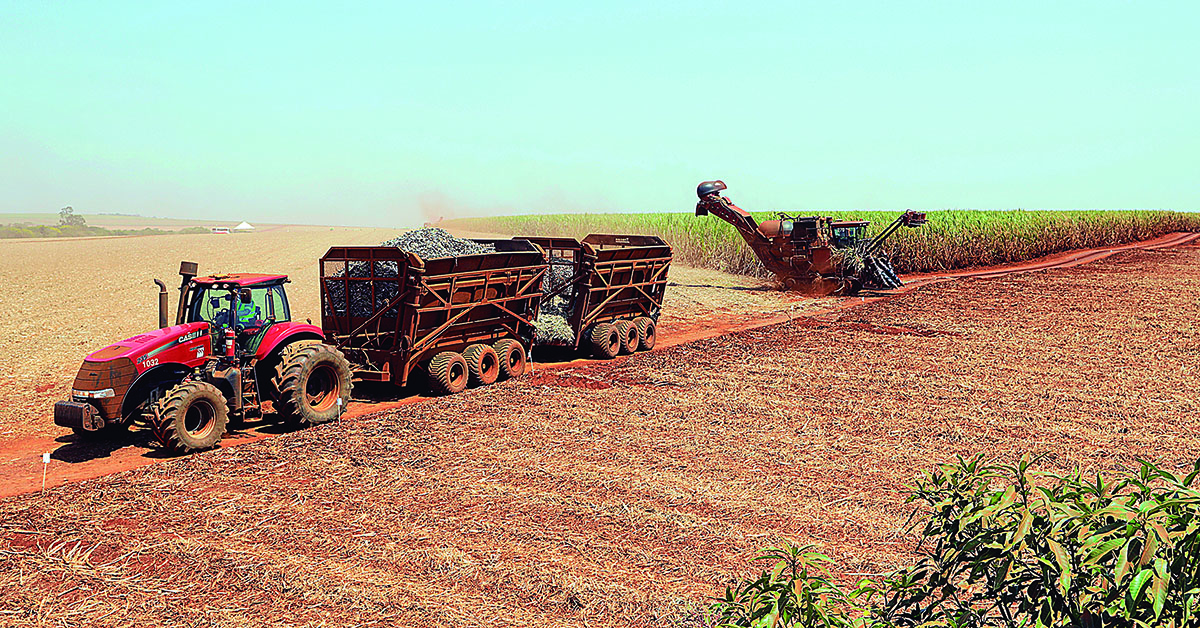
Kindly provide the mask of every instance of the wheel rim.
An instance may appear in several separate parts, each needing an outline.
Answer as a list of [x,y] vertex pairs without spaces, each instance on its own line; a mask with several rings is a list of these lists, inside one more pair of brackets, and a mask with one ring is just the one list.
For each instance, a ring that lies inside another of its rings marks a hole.
[[514,347],[508,354],[507,361],[509,365],[509,372],[515,375],[523,374],[524,370],[524,354]]
[[465,362],[454,361],[449,364],[447,368],[450,382],[452,386],[456,387],[463,383],[466,376]]
[[615,353],[620,350],[621,344],[621,339],[619,333],[614,331],[610,334],[609,341],[609,346],[610,352]]
[[645,337],[647,345],[652,345],[655,340],[655,327],[652,325],[648,325],[645,331]]
[[332,407],[337,399],[340,386],[338,376],[331,364],[320,364],[311,371],[305,386],[305,400],[308,406],[318,412],[322,412]]
[[188,407],[184,416],[183,427],[185,432],[192,438],[201,439],[209,435],[215,427],[216,408],[206,400],[201,399],[194,402]]
[[484,353],[480,358],[480,374],[484,380],[490,379],[494,375],[498,374],[499,364],[497,356],[489,353]]

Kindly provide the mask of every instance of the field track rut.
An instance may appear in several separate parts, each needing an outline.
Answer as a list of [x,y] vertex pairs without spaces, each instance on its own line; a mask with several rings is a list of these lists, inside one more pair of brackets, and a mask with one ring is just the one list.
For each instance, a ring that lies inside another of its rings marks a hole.
[[[25,437],[0,442],[0,498],[38,491],[42,486],[43,470],[47,471],[46,487],[96,478],[152,464],[165,458],[159,450],[146,448],[148,432],[136,431],[128,439],[112,444],[110,450],[97,452],[94,447],[85,447],[60,437]],[[803,316],[834,312],[885,299],[890,295],[906,293],[922,286],[963,278],[987,278],[1043,270],[1073,267],[1103,259],[1124,250],[1154,250],[1196,244],[1200,237],[1200,233],[1175,233],[1146,241],[1112,247],[1069,251],[1022,263],[975,269],[902,276],[906,286],[892,292],[839,300],[834,306],[815,311],[805,311]],[[695,326],[678,326],[661,329],[656,351],[662,351],[682,344],[776,324],[792,319],[793,314],[775,314],[726,319],[716,323],[707,320]],[[344,418],[360,417],[427,400],[424,396],[414,396],[396,400],[351,403]],[[257,441],[281,433],[278,427],[270,424],[259,426],[252,423],[249,428],[223,440],[220,446],[229,447]],[[548,373],[585,364],[598,365],[592,359],[534,365],[535,372]],[[40,460],[43,452],[52,452],[52,463],[44,470]],[[619,364],[623,359],[619,358],[606,364]]]

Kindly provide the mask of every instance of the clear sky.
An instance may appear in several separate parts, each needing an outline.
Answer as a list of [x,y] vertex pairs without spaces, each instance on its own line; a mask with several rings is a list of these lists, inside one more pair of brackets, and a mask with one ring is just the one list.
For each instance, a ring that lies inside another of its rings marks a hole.
[[1200,2],[822,2],[740,3],[592,2],[455,3],[57,2],[0,2],[0,212],[53,211],[70,204],[80,213],[123,212],[162,216],[404,226],[431,216],[521,212],[689,210],[700,179],[724,178],[737,202],[747,208],[1200,208]]

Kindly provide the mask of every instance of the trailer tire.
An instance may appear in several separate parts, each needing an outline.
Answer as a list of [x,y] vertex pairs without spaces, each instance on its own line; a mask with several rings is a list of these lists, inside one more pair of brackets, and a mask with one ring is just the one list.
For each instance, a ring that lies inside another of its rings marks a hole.
[[165,397],[156,402],[150,409],[149,420],[153,435],[164,448],[177,453],[187,453],[209,449],[217,445],[224,434],[228,419],[228,408],[224,395],[214,386],[208,383],[195,381],[184,381],[168,391]]
[[493,344],[493,348],[498,357],[500,380],[518,377],[524,374],[526,370],[526,353],[523,346],[518,341],[511,339],[503,339]]
[[436,354],[429,362],[427,368],[429,387],[434,394],[441,395],[455,394],[462,391],[466,388],[469,377],[468,365],[463,356],[455,352],[447,351]]
[[332,346],[318,342],[307,342],[286,347],[281,354],[281,363],[277,366],[279,401],[276,412],[286,420],[303,425],[314,425],[330,422],[340,417],[349,401],[352,389],[352,372],[349,362],[341,352]]
[[638,317],[633,321],[638,331],[638,348],[642,351],[650,351],[656,346],[656,324],[654,320],[648,317]]
[[590,329],[588,335],[592,351],[597,358],[604,359],[613,359],[620,353],[622,343],[621,338],[614,326],[608,323],[596,323]]
[[462,354],[467,364],[470,384],[474,386],[484,386],[492,384],[498,379],[500,372],[500,359],[494,348],[485,344],[475,344],[467,347]]
[[612,324],[620,339],[620,354],[630,354],[637,351],[639,343],[639,332],[635,325],[630,320],[620,320]]

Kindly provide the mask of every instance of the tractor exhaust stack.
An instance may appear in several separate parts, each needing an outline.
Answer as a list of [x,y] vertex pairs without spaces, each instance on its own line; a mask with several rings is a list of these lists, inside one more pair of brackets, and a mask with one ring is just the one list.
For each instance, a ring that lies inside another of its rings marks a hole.
[[165,283],[158,279],[153,279],[154,283],[159,287],[159,301],[158,305],[159,323],[159,329],[168,327],[168,293]]

